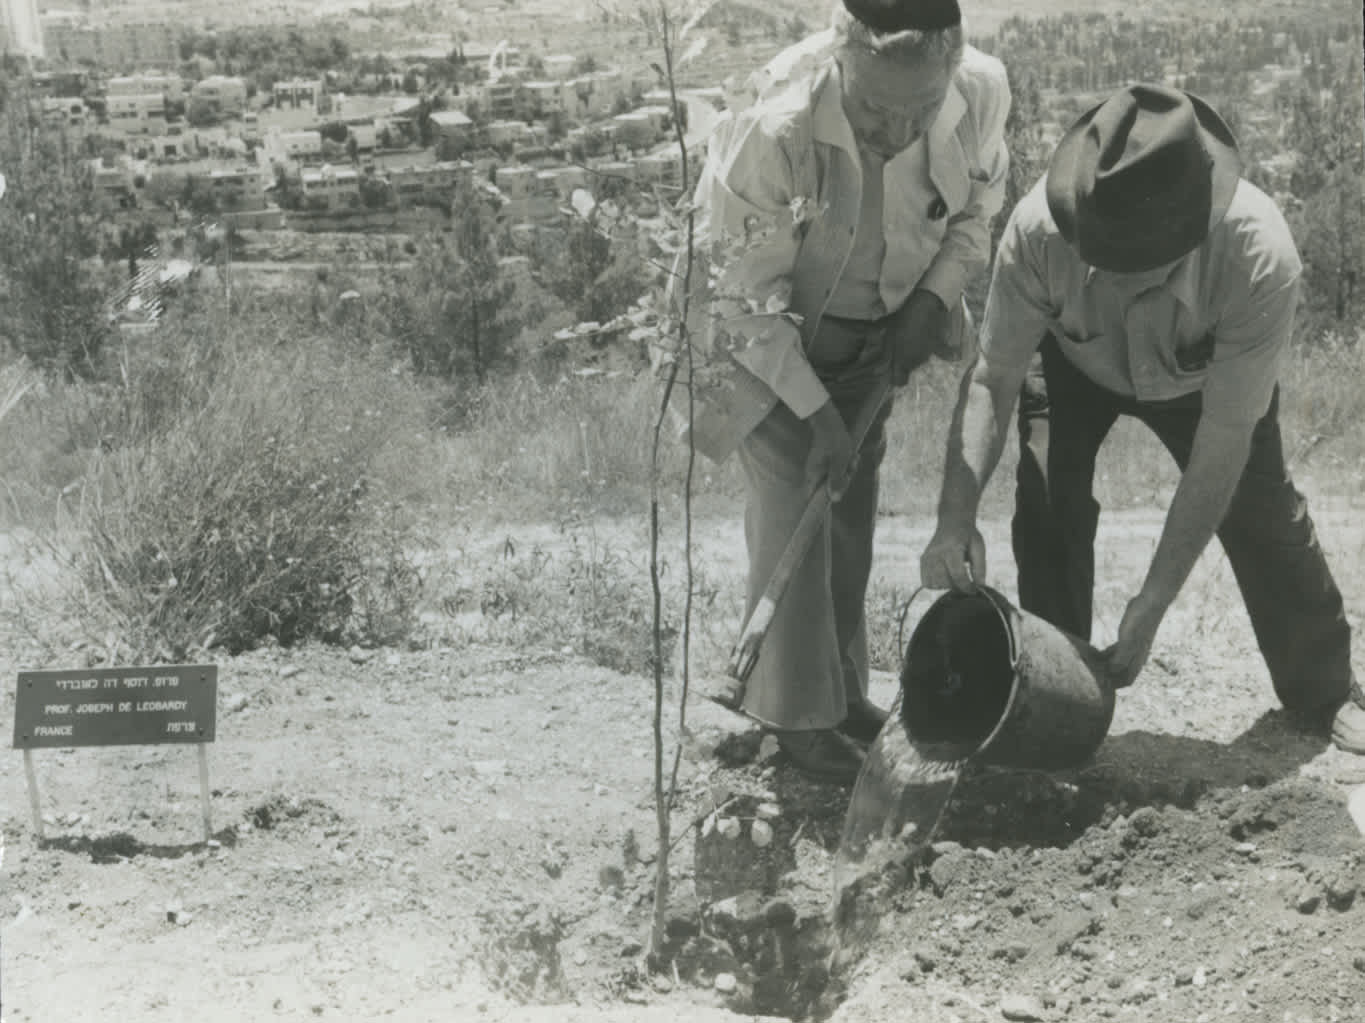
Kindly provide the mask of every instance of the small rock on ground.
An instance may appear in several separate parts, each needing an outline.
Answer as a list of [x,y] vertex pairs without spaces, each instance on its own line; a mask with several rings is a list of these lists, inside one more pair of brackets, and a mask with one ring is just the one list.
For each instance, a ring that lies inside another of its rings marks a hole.
[[1000,1010],[1004,1019],[1024,1023],[1035,1023],[1045,1018],[1045,1009],[1037,998],[1032,996],[1015,994],[1008,994],[1001,999]]

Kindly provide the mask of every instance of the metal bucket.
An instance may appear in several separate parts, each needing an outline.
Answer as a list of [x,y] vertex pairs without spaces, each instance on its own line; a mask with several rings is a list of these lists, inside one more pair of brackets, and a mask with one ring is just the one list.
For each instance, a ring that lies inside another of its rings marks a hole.
[[997,591],[980,585],[974,593],[945,593],[926,611],[909,639],[901,670],[900,724],[910,742],[931,759],[1048,770],[1072,767],[1088,761],[1105,737],[1113,716],[1115,693],[1106,676],[1104,658],[1086,642],[1013,605]]

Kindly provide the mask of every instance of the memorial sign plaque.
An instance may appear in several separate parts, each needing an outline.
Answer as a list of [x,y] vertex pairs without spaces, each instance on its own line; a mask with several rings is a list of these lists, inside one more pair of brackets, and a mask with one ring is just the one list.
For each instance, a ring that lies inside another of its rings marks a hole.
[[13,747],[23,750],[107,745],[186,743],[206,743],[214,740],[216,721],[217,665],[174,665],[162,666],[23,671],[18,674],[15,707]]

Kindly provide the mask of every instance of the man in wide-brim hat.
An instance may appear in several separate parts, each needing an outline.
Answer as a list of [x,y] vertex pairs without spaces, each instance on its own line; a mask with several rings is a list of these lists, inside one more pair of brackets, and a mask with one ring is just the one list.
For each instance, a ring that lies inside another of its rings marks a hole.
[[1000,455],[1017,396],[1020,443],[1013,535],[1021,607],[1078,636],[1090,637],[1097,517],[1092,485],[1098,449],[1119,415],[1136,417],[1155,433],[1183,471],[1145,578],[1123,612],[1116,641],[1105,653],[1116,685],[1131,684],[1146,662],[1160,623],[1208,543],[1216,533],[1232,566],[1278,698],[1304,725],[1330,735],[1340,748],[1365,755],[1365,702],[1350,665],[1350,633],[1342,603],[1305,506],[1285,467],[1278,416],[1278,378],[1291,341],[1302,265],[1285,220],[1271,198],[1242,178],[1235,139],[1219,115],[1195,95],[1153,85],[1132,85],[1085,113],[1062,137],[1045,177],[1016,205],[999,246],[981,331],[979,358],[967,374],[951,428],[937,528],[920,564],[925,585],[966,590],[985,579],[985,547],[975,524],[980,494]]
[[717,462],[736,454],[745,478],[749,609],[755,608],[816,486],[828,485],[835,500],[822,530],[786,585],[742,699],[742,710],[771,729],[791,762],[812,777],[850,783],[887,715],[867,699],[868,659],[864,603],[870,571],[888,402],[880,405],[855,458],[851,429],[884,393],[935,354],[948,353],[963,324],[962,289],[989,261],[991,219],[1001,208],[1008,163],[1003,133],[1010,99],[1001,62],[965,45],[958,0],[835,0],[830,27],[788,48],[755,76],[747,108],[738,98],[714,132],[696,194],[707,257],[691,278],[708,321],[695,332],[710,343],[699,346],[692,436],[698,450]]

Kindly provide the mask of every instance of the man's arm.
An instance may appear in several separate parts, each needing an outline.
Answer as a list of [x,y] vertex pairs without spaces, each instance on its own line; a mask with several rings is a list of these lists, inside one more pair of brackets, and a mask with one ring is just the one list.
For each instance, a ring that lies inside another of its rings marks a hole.
[[921,559],[922,584],[929,588],[967,591],[986,579],[985,546],[976,524],[981,495],[1000,458],[1008,432],[1010,417],[1025,373],[1016,369],[995,370],[982,354],[963,377],[950,428],[936,531]]
[[1126,685],[1134,681],[1144,665],[1163,617],[1227,513],[1249,456],[1255,425],[1267,410],[1293,333],[1300,263],[1285,228],[1283,244],[1264,246],[1247,272],[1249,279],[1227,297],[1227,310],[1217,326],[1214,353],[1203,385],[1203,409],[1193,442],[1191,457],[1173,496],[1158,544],[1140,592],[1127,604],[1115,644],[1106,652],[1115,684]]
[[950,427],[936,531],[921,558],[921,579],[925,587],[967,590],[986,580],[985,549],[976,524],[981,494],[1003,451],[1012,412],[1031,359],[1052,315],[1038,209],[1043,197],[1036,189],[1020,202],[1005,229],[997,255],[983,319],[980,350],[976,362],[964,376]]
[[1254,423],[1224,423],[1203,415],[1196,430],[1189,462],[1175,491],[1154,555],[1140,591],[1126,606],[1115,644],[1106,652],[1114,685],[1131,685],[1144,666],[1160,624],[1226,514],[1249,456]]

